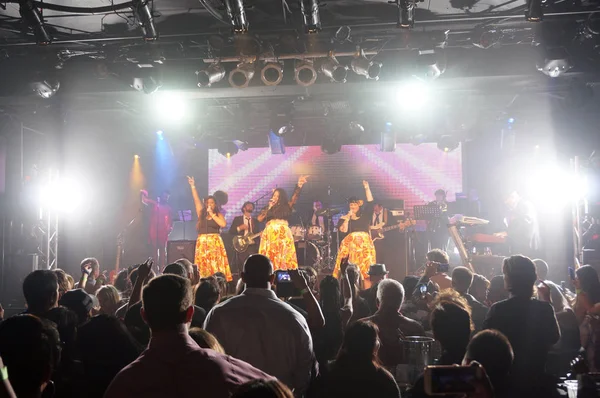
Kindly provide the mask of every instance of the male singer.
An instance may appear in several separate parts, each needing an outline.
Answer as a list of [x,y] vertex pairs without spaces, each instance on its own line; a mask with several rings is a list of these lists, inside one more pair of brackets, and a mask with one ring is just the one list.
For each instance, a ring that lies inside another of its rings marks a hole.
[[[253,202],[245,202],[243,205],[241,210],[243,214],[234,218],[228,233],[233,236],[237,235],[240,236],[245,236],[255,234],[261,231],[260,230],[258,220],[251,216],[255,209]],[[259,237],[257,237],[247,249],[247,250],[241,253],[236,252],[237,264],[240,274],[241,272],[245,261],[250,255],[258,253],[259,243]]]
[[[377,229],[381,229],[387,225],[388,217],[388,211],[380,203],[376,203],[373,208],[373,214],[370,226],[370,230]],[[385,264],[384,249],[384,243],[385,239],[379,239],[373,242],[376,250],[376,260],[378,264]]]

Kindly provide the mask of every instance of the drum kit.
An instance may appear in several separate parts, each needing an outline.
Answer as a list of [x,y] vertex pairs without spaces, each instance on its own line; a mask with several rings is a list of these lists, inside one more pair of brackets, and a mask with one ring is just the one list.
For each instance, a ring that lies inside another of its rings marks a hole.
[[[294,237],[294,241],[298,248],[304,247],[304,265],[311,265],[319,271],[332,271],[335,264],[335,258],[333,257],[332,248],[333,241],[332,234],[332,228],[325,229],[319,225],[313,225],[306,227],[303,225],[292,225],[290,228]],[[331,222],[331,218],[341,212],[341,209],[331,208],[320,209],[316,214],[319,217],[324,217]]]

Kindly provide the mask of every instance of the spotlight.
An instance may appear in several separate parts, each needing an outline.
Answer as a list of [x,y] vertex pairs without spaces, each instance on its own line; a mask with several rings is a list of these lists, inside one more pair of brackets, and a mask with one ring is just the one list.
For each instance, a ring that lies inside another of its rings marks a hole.
[[249,145],[247,141],[235,140],[233,140],[233,143],[237,146],[239,150],[244,151],[248,150],[248,145]]
[[264,84],[268,86],[275,86],[281,83],[283,76],[283,68],[281,64],[275,62],[271,62],[266,64],[261,70],[261,79]]
[[360,54],[354,58],[351,62],[351,68],[353,72],[359,75],[364,76],[368,79],[378,80],[382,65],[381,63],[374,62],[367,59],[363,51],[361,50]]
[[242,34],[248,32],[249,24],[246,14],[244,5],[243,0],[223,0],[226,10],[235,34]]
[[162,85],[162,74],[159,66],[152,62],[144,63],[141,62],[136,64],[137,66],[136,70],[134,73],[132,87],[137,90],[147,94],[151,94],[157,91]]
[[340,64],[334,56],[330,56],[328,59],[321,64],[321,71],[325,76],[329,77],[332,82],[341,83],[345,83],[346,81],[348,67],[340,65]]
[[284,139],[283,135],[280,135],[276,133],[272,130],[270,130],[268,134],[268,141],[271,152],[271,154],[285,154],[285,146]]
[[414,1],[410,0],[396,0],[398,11],[398,17],[397,26],[398,28],[409,29],[414,26],[414,9],[415,5]]
[[542,58],[536,65],[538,71],[539,71],[550,77],[555,78],[566,72],[572,68],[572,65],[570,61],[570,57],[567,51],[564,47],[559,47],[557,48],[546,49]]
[[44,81],[40,81],[34,82],[30,84],[32,91],[42,98],[46,99],[50,98],[56,94],[60,87],[60,82],[54,81],[42,80]]
[[305,87],[310,86],[316,82],[317,76],[317,72],[313,65],[313,62],[310,60],[305,60],[296,63],[295,68],[295,80],[297,84]]
[[210,87],[212,84],[217,83],[223,79],[225,75],[225,69],[218,63],[214,63],[207,67],[206,69],[197,71],[195,72],[197,76],[198,83],[198,87]]
[[229,77],[229,82],[232,87],[237,88],[246,88],[249,84],[253,77],[255,73],[255,68],[254,64],[250,63],[239,63],[235,69],[230,72]]
[[381,136],[380,151],[383,152],[394,152],[396,148],[396,135],[391,122],[386,122],[384,130],[381,132]]
[[158,39],[158,33],[154,24],[154,20],[151,9],[150,4],[150,0],[132,0],[132,7],[134,14],[137,19],[142,31],[142,36],[145,41],[154,41]]
[[422,80],[434,80],[438,78],[445,70],[445,66],[440,64],[438,60],[438,55],[434,49],[430,49],[428,50],[419,50],[417,59],[416,64],[416,72],[412,75]]
[[140,156],[136,154],[135,156],[134,154],[134,159],[138,160],[140,157]]
[[220,154],[229,158],[234,155],[238,153],[239,150],[235,143],[231,141],[224,141],[220,143],[219,142],[217,149],[219,154]]
[[447,153],[452,151],[458,148],[459,144],[458,140],[456,140],[453,136],[449,135],[445,135],[441,136],[437,144],[437,148]]
[[330,155],[333,154],[340,152],[342,146],[340,142],[334,137],[326,135],[323,139],[323,141],[321,147],[322,152]]
[[281,137],[294,131],[294,127],[292,123],[293,114],[294,110],[293,103],[289,103],[287,104],[279,105],[276,110],[272,113],[271,117],[270,126],[270,131],[276,134]]
[[542,0],[526,0],[525,17],[527,21],[532,22],[538,22],[542,21],[543,17],[543,11]]
[[321,23],[319,11],[319,4],[318,0],[299,0],[300,5],[300,9],[303,17],[303,22],[305,33],[310,34],[318,33],[321,29]]
[[410,111],[420,109],[425,105],[429,98],[429,85],[425,82],[416,79],[412,79],[407,82],[400,84],[397,89],[396,96],[396,101],[402,108]]
[[33,0],[19,0],[19,6],[20,4],[19,12],[22,18],[33,31],[38,45],[48,45],[51,43],[52,39],[50,35],[45,28],[43,20],[41,14],[34,4]]
[[156,133],[157,136],[160,141],[164,140],[164,132],[162,130],[158,130]]
[[348,41],[350,41],[351,33],[351,28],[348,26],[341,26],[335,33],[333,39],[333,41],[338,42],[336,43],[342,44]]
[[179,95],[177,93],[165,91],[156,93],[152,98],[153,106],[153,114],[162,122],[164,121],[174,123],[181,122],[189,115],[187,102]]
[[348,126],[349,131],[352,136],[360,135],[360,134],[364,133],[365,129],[363,125],[356,121],[351,121]]

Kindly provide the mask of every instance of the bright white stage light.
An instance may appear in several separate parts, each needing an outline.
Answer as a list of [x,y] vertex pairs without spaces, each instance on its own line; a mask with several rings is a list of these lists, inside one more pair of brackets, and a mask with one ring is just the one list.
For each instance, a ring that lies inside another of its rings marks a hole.
[[396,97],[396,101],[400,109],[413,110],[417,110],[426,104],[429,99],[429,85],[425,82],[415,79],[399,84],[397,88]]
[[87,191],[83,185],[74,179],[62,178],[60,180],[43,188],[40,197],[42,207],[53,211],[57,211],[61,213],[72,214],[80,213],[83,209],[84,201],[84,197],[87,196]]
[[547,210],[557,209],[568,204],[585,198],[588,192],[588,184],[587,179],[583,176],[578,176],[556,165],[551,165],[544,167],[540,167],[537,171],[532,174],[529,184],[532,198],[540,205],[549,209]]
[[158,119],[162,121],[176,123],[184,121],[188,115],[188,109],[187,102],[183,100],[183,98],[175,93],[169,92],[157,92],[152,97],[154,112]]

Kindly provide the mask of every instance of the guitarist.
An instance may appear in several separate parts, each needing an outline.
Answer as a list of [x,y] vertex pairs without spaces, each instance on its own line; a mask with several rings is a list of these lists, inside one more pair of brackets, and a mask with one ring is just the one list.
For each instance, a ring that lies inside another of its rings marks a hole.
[[[231,226],[228,233],[233,236],[244,236],[254,234],[260,232],[259,221],[255,218],[251,216],[255,208],[253,202],[245,202],[241,209],[242,215],[235,217],[232,222]],[[255,238],[257,239],[249,246],[247,250],[241,253],[236,252],[236,256],[238,268],[241,272],[244,262],[250,255],[258,253],[259,243],[259,238]]]
[[[373,208],[373,212],[370,229],[375,230],[380,229],[386,226],[388,221],[388,211],[380,203],[376,203]],[[376,252],[377,264],[385,264],[384,251],[384,243],[385,239],[379,239],[374,241],[375,248]]]

